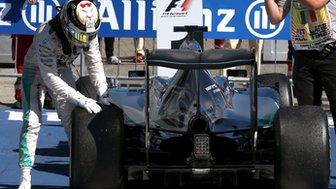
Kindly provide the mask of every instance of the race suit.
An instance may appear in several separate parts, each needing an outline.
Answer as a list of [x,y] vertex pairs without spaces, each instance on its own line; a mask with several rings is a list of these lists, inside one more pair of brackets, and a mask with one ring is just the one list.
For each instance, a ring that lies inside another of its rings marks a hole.
[[[50,22],[41,25],[36,32],[33,43],[25,57],[22,85],[23,93],[23,125],[20,137],[19,152],[19,166],[22,168],[29,168],[33,166],[36,146],[41,123],[42,98],[46,89],[52,96],[61,122],[65,129],[68,138],[72,135],[70,134],[71,122],[71,113],[80,98],[84,98],[82,94],[75,90],[75,82],[70,67],[72,63],[81,53],[81,49],[77,48],[72,45],[70,53],[66,54],[64,51],[64,41],[66,38],[60,38],[59,32],[56,32]],[[97,90],[97,95],[101,96],[107,90],[107,84],[98,43],[98,37],[91,41],[88,48],[83,49],[85,56],[87,69],[93,84]]]

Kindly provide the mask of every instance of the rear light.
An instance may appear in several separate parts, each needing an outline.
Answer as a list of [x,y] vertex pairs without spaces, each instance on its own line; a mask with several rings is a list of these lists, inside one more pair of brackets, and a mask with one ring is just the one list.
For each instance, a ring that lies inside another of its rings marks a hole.
[[194,155],[195,159],[200,160],[206,160],[210,159],[210,144],[209,135],[207,134],[195,134],[194,137]]

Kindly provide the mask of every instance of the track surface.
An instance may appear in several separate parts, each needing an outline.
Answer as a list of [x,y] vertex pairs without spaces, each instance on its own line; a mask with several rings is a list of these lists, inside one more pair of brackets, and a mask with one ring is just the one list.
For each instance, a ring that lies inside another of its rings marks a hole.
[[[32,179],[33,189],[59,189],[68,188],[69,183],[68,179],[69,157],[68,146],[66,136],[55,111],[51,110],[43,110],[43,125],[41,128],[36,155],[35,167],[33,168],[32,175]],[[19,134],[22,123],[22,114],[21,110],[12,109],[5,106],[0,106],[0,188],[17,188],[19,180],[18,153]],[[331,151],[332,158],[331,165],[331,171],[330,188],[336,188],[336,162],[336,153],[334,149],[336,149],[336,140],[333,128],[333,123],[330,121]],[[272,181],[265,181],[256,183],[248,188],[268,189],[272,188]],[[130,188],[138,188],[141,184],[141,187],[151,188],[150,183],[136,183],[132,182]],[[183,189],[192,188],[199,188],[194,186],[184,186]],[[208,187],[210,186],[202,186],[202,188]],[[212,185],[211,188],[215,188]]]

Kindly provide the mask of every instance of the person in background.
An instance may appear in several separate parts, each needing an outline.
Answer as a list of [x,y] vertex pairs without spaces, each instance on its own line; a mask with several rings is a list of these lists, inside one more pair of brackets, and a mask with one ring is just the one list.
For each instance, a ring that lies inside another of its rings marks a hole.
[[292,78],[293,70],[293,49],[292,44],[290,40],[288,40],[288,46],[287,61],[287,68],[288,66],[287,72],[287,76],[290,78]]
[[[21,169],[21,173],[19,189],[31,189],[31,170],[34,163],[38,136],[41,125],[41,104],[40,97],[46,87],[54,99],[58,115],[69,139],[71,127],[71,114],[75,106],[79,106],[90,113],[99,113],[102,109],[98,103],[104,105],[110,105],[111,101],[107,92],[107,84],[100,51],[97,34],[100,27],[100,21],[98,11],[94,3],[90,1],[70,0],[65,2],[59,14],[49,21],[41,25],[35,33],[33,42],[28,51],[24,59],[24,65],[22,78],[23,124],[21,130],[19,148],[19,165]],[[92,83],[97,91],[98,101],[86,97],[75,89],[75,81],[72,74],[71,65],[74,60],[78,58],[83,50],[86,61],[87,69]]]
[[[33,36],[31,35],[12,35],[12,58],[15,62],[17,71],[18,74],[22,74],[23,70],[23,60],[33,40]],[[14,103],[12,107],[14,108],[21,109],[22,107],[22,103],[21,84],[22,79],[21,77],[17,77],[15,84],[14,83],[15,94],[14,96],[16,101]]]
[[[121,62],[121,60],[116,56],[114,56],[114,46],[115,38],[113,37],[104,37],[105,49],[106,58],[106,62],[109,64],[120,64]],[[101,38],[99,38],[99,42],[101,46]]]
[[[23,70],[23,59],[27,52],[29,47],[31,44],[33,40],[33,36],[31,35],[12,35],[12,58],[16,65],[17,73],[22,74]],[[15,84],[14,83],[15,94],[14,96],[16,101],[13,105],[13,108],[16,108],[21,109],[22,107],[22,103],[21,105],[22,100],[21,87],[21,82],[22,78],[21,77],[17,77]],[[28,3],[32,4],[36,4],[37,0],[27,0]]]
[[293,76],[294,92],[299,105],[313,105],[320,106],[322,95],[321,90],[325,89],[330,105],[330,110],[333,117],[334,123],[336,123],[336,21],[336,5],[335,1],[321,0],[265,0],[266,11],[272,24],[280,23],[290,11],[291,19],[291,40],[293,47],[293,55],[294,61]]
[[[263,40],[251,40],[231,39],[215,39],[214,42],[215,49],[239,49],[246,46],[247,49],[252,52],[255,53],[255,57],[258,62],[261,62],[261,57],[263,44]],[[240,66],[238,67],[234,67],[229,69],[237,69],[235,68],[241,69],[245,69],[249,75],[250,71],[251,71],[250,66]],[[223,69],[223,75],[227,75],[227,69]],[[258,73],[260,73],[260,64],[258,67]]]
[[226,39],[215,39],[214,42],[214,48],[217,49],[223,49],[224,48],[225,40]]
[[135,52],[136,56],[135,54],[134,61],[136,63],[140,63],[144,61],[145,59],[145,52],[144,48],[145,42],[144,38],[134,38]]

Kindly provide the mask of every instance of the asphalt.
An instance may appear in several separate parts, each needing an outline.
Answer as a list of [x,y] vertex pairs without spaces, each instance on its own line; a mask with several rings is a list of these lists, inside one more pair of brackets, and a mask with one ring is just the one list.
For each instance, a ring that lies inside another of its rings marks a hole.
[[[55,111],[43,109],[42,122],[36,154],[36,160],[32,172],[32,179],[33,189],[41,189],[48,188],[55,189],[68,188],[69,182],[69,171],[69,155],[67,139],[63,127],[62,127]],[[19,180],[18,151],[19,135],[22,123],[22,111],[18,109],[13,109],[6,106],[0,106],[0,184],[0,188],[17,188]],[[336,140],[331,120],[330,119],[331,153],[331,171],[330,188],[336,188],[336,150]],[[265,182],[267,183],[256,183],[250,188],[267,189],[272,189],[272,184]],[[136,183],[132,182],[130,188],[147,187],[152,187],[147,183]],[[185,188],[190,188],[187,185]]]

